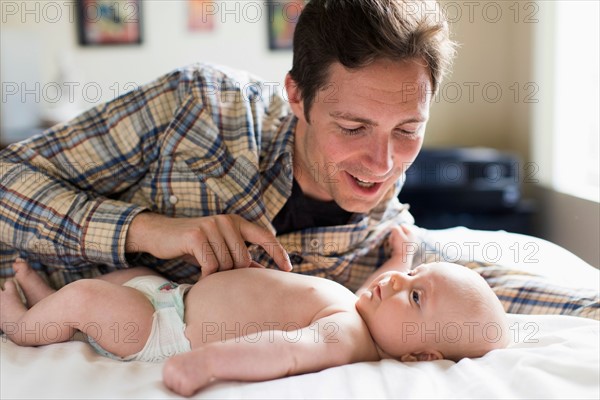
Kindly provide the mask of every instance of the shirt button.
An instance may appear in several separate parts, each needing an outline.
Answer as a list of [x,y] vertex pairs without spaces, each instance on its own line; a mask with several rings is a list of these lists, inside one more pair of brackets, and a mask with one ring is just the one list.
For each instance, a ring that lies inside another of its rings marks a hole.
[[178,198],[175,195],[171,195],[168,200],[170,204],[174,205],[178,202]]
[[319,247],[320,243],[318,239],[312,239],[310,242],[310,244],[311,246],[317,248],[315,247]]

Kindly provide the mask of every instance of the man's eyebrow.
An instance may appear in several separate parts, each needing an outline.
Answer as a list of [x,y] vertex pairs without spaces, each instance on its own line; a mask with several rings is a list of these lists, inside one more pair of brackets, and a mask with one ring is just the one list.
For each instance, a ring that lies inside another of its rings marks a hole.
[[379,126],[376,122],[366,118],[359,117],[349,113],[345,112],[330,112],[329,114],[332,118],[337,119],[341,119],[350,121],[364,123],[362,124],[373,126]]
[[[378,123],[374,121],[367,118],[360,117],[346,112],[335,111],[328,114],[335,119],[341,119],[349,121],[358,122],[366,125],[375,127],[379,125]],[[422,117],[419,118],[415,117],[411,117],[399,122],[397,125],[402,125],[408,123],[420,123],[425,122],[426,119]]]

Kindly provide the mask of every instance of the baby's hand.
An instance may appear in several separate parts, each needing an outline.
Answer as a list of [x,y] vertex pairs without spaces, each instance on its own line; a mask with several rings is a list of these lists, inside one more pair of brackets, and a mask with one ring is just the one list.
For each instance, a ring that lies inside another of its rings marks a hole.
[[392,263],[396,264],[400,263],[405,265],[404,269],[409,270],[413,257],[418,249],[417,236],[408,225],[403,224],[393,228],[388,238],[388,245],[390,248],[391,253],[390,258],[386,263]]
[[385,244],[390,252],[390,258],[377,269],[368,277],[360,288],[356,291],[356,295],[359,296],[369,290],[370,284],[382,274],[391,271],[396,271],[404,273],[408,272],[412,265],[414,255],[419,248],[416,233],[407,225],[401,225],[393,228]]

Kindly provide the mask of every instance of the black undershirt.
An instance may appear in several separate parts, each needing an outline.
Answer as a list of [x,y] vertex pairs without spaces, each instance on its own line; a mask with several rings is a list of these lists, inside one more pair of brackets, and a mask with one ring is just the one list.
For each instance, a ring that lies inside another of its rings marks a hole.
[[343,225],[347,224],[353,213],[344,210],[334,201],[320,201],[306,196],[294,178],[291,196],[281,210],[274,218],[273,223],[278,235],[298,231],[309,228],[331,226]]

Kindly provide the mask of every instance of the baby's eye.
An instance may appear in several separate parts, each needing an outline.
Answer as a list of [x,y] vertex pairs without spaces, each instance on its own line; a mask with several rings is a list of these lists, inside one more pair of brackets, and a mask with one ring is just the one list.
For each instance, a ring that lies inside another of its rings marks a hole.
[[416,304],[420,306],[420,296],[418,292],[416,291],[414,291],[411,293],[412,299]]

